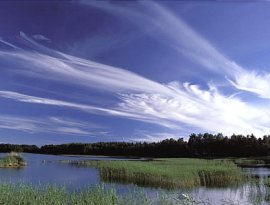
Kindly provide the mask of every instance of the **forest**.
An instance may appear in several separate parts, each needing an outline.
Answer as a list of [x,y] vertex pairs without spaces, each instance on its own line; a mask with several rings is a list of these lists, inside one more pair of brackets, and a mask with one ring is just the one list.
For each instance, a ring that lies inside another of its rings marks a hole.
[[186,142],[183,138],[175,139],[171,138],[158,142],[153,142],[149,143],[145,142],[108,142],[86,143],[75,143],[56,145],[46,145],[39,147],[35,145],[24,145],[4,144],[0,144],[0,152],[12,152],[10,151],[20,152],[46,154],[53,154],[57,155],[61,154],[74,155],[92,155],[138,157],[247,157],[266,156],[270,154],[270,135],[266,135],[261,138],[256,138],[253,134],[245,136],[243,135],[237,135],[233,134],[232,136],[228,137],[221,134],[215,134],[217,135],[207,133],[201,134],[196,134],[192,133]]

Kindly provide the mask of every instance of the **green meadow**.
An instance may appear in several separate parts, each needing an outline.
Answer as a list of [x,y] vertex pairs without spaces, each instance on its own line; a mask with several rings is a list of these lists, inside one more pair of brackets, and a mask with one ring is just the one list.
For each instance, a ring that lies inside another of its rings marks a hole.
[[178,158],[176,159],[158,159],[147,161],[125,160],[117,161],[102,161],[104,160],[96,161],[76,161],[68,162],[74,165],[94,167],[98,168],[100,173],[101,179],[106,182],[110,182],[133,183],[142,186],[158,187],[167,189],[184,188],[192,188],[200,186],[215,187],[224,187],[236,185],[246,180],[246,178],[242,173],[240,168],[232,162],[227,160],[213,160]]

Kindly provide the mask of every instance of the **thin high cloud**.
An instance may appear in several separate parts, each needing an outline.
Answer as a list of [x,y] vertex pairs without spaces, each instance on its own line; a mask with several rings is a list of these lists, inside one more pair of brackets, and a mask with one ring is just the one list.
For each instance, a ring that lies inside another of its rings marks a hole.
[[187,57],[213,72],[218,73],[226,77],[235,88],[257,94],[259,97],[263,98],[270,99],[270,74],[254,70],[251,71],[246,69],[232,60],[222,53],[209,42],[190,27],[178,16],[156,2],[150,1],[141,1],[137,4],[141,5],[140,9],[144,9],[148,12],[142,12],[139,10],[133,9],[133,7],[122,6],[111,4],[101,4],[97,2],[92,2],[82,1],[84,4],[110,12],[116,16],[120,13],[123,16],[129,17],[135,24],[143,30],[147,27],[151,27],[156,36],[159,36],[159,40]]
[[[34,104],[38,104],[69,108],[92,114],[101,115],[110,115],[118,117],[126,118],[152,123],[171,128],[177,128],[176,124],[173,124],[173,123],[163,119],[162,118],[158,119],[157,117],[149,115],[145,115],[133,112],[129,112],[128,110],[119,109],[118,107],[106,108],[95,106],[88,104],[83,104],[53,99],[38,97],[10,91],[0,91],[0,97],[10,99],[21,102]],[[120,102],[121,106],[123,105]]]
[[260,72],[256,71],[252,71],[242,70],[242,71],[235,74],[235,81],[231,80],[229,80],[237,89],[252,92],[250,93],[254,93],[261,97],[261,98],[270,99],[270,73]]
[[[167,85],[162,85],[171,91],[170,95],[159,94],[157,89],[156,93],[124,94],[119,95],[120,102],[112,108],[104,108],[50,99],[31,96],[13,92],[1,91],[0,96],[21,102],[39,104],[77,109],[81,111],[96,114],[111,115],[117,117],[122,117],[130,119],[153,123],[167,127],[173,130],[181,128],[180,124],[184,124],[198,128],[206,131],[217,132],[223,131],[223,133],[229,135],[233,133],[241,133],[246,134],[253,133],[259,136],[270,132],[268,125],[270,121],[268,117],[270,113],[269,109],[249,105],[233,96],[225,96],[219,93],[217,89],[213,85],[207,90],[200,89],[199,86],[186,83],[182,86],[177,83],[171,83]],[[61,130],[75,130],[66,127]],[[62,122],[57,119],[53,119],[54,122]],[[28,125],[29,130],[34,128]],[[151,135],[147,135],[146,140]]]
[[[0,51],[0,58],[3,64],[8,64],[10,70],[20,73],[21,69],[25,70],[20,74],[24,75],[33,76],[50,80],[62,81],[68,83],[72,82],[85,87],[112,91],[116,92],[127,91],[133,91],[152,92],[158,89],[162,92],[166,93],[168,90],[160,84],[123,69],[79,58],[46,48],[28,37],[23,33],[21,32],[20,36],[28,45],[35,49],[34,51],[29,50],[17,49],[5,51],[6,50]],[[129,79],[132,82],[137,82],[135,83],[129,83]]]
[[196,61],[205,67],[215,72],[219,72],[229,77],[231,82],[233,86],[240,90],[248,91],[256,94],[261,97],[270,99],[270,74],[255,70],[251,71],[246,69],[242,66],[238,64],[230,59],[225,55],[219,51],[209,42],[198,34],[193,30],[178,17],[168,10],[156,3],[152,2],[146,2],[156,13],[156,15],[159,14],[159,19],[155,21],[162,31],[164,33],[171,39],[171,46],[178,50],[183,54],[187,56]]
[[0,129],[5,129],[21,131],[32,134],[39,133],[51,133],[68,135],[87,136],[97,136],[97,135],[101,136],[106,134],[106,130],[102,127],[94,124],[81,122],[82,121],[74,120],[69,118],[55,117],[50,117],[36,118],[24,116],[16,116],[0,115]]
[[177,122],[198,128],[204,131],[208,131],[216,133],[218,132],[222,132],[227,135],[231,135],[233,133],[238,133],[246,134],[253,133],[259,136],[261,136],[270,131],[268,124],[270,123],[269,114],[270,110],[265,107],[259,107],[243,102],[242,100],[232,96],[225,96],[219,93],[216,87],[210,86],[209,90],[202,90],[199,86],[186,83],[182,86],[175,83],[169,86],[175,91],[175,97],[171,97],[158,94],[133,94],[122,96],[122,102],[120,105],[122,111],[128,111],[132,113],[141,113],[145,115],[149,115],[175,122]]
[[[226,97],[218,93],[215,87],[210,88],[210,90],[201,90],[197,85],[184,84],[182,89],[177,83],[173,83],[167,86],[172,90],[172,97],[160,94],[129,94],[121,95],[121,101],[115,108],[107,109],[56,100],[35,97],[12,92],[1,91],[0,96],[26,103],[34,103],[55,106],[66,107],[96,114],[111,115],[117,117],[121,117],[148,122],[154,123],[168,127],[172,129],[177,129],[182,123],[202,129],[206,131],[217,132],[224,131],[224,134],[231,134],[235,132],[247,134],[254,133],[260,136],[270,131],[267,125],[270,123],[270,119],[268,117],[270,113],[268,109],[264,108],[259,108],[250,106],[235,97]],[[29,130],[36,128],[28,125]],[[61,122],[54,119],[53,122]],[[75,125],[70,123],[66,125]],[[65,130],[69,129],[66,126]],[[18,126],[12,126],[16,128]]]
[[94,106],[89,103],[84,104],[73,102],[67,102],[62,100],[39,97],[4,90],[0,92],[0,96],[25,103],[31,103],[62,107],[78,110],[92,114],[107,115],[152,123],[170,128],[175,130],[183,124],[189,125],[204,131],[218,132],[222,131],[226,134],[231,134],[235,132],[244,134],[253,133],[259,135],[269,133],[268,123],[270,123],[268,117],[269,109],[257,107],[254,105],[250,105],[235,97],[222,95],[213,85],[208,90],[204,90],[195,85],[186,83],[182,85],[177,83],[161,84],[122,69],[109,66],[64,54],[47,48],[45,49],[37,43],[33,44],[25,34],[21,36],[29,45],[37,47],[35,51],[19,49],[4,51],[0,51],[1,62],[7,64],[12,71],[20,75],[23,67],[23,74],[54,81],[62,81],[69,85],[78,84],[89,89],[97,88],[109,93],[115,93],[119,101],[110,107]]
[[129,18],[128,19],[143,30],[150,27],[157,38],[160,41],[168,45],[172,48],[204,66],[214,72],[224,74],[224,71],[229,73],[233,71],[237,71],[243,69],[232,61],[231,61],[224,55],[217,50],[212,44],[202,37],[191,28],[180,18],[164,7],[157,3],[152,1],[143,1],[137,2],[136,7],[130,7],[106,3],[83,1],[80,2],[90,6],[103,10],[121,18],[124,16]]

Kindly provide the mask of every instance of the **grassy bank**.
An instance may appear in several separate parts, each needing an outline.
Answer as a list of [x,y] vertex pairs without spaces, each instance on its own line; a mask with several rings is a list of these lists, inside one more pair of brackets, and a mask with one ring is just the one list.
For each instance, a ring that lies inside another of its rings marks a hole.
[[215,160],[191,159],[162,159],[150,161],[74,161],[70,163],[74,165],[96,167],[99,169],[102,181],[111,182],[132,183],[143,186],[159,187],[168,189],[181,188],[191,188],[199,186],[215,187],[223,187],[235,185],[243,181],[244,177],[241,172],[241,169],[237,167],[234,163],[229,161]]
[[26,163],[24,159],[19,155],[16,153],[10,153],[10,154],[2,158],[0,158],[0,168],[15,167],[22,167],[26,165]]
[[257,157],[241,158],[232,158],[231,160],[236,164],[241,167],[248,167],[252,168],[263,167],[270,168],[270,158],[269,156],[265,156],[263,157]]
[[0,184],[0,204],[11,205],[16,205],[14,204],[23,205],[78,205],[143,205],[166,205],[197,204],[194,199],[190,198],[187,194],[185,198],[180,199],[176,197],[169,195],[162,194],[158,195],[153,198],[149,198],[145,193],[136,191],[132,192],[122,195],[117,194],[115,189],[111,188],[107,189],[103,186],[98,186],[90,188],[85,189],[81,191],[68,192],[65,187],[48,186],[32,187],[34,186],[24,185]]

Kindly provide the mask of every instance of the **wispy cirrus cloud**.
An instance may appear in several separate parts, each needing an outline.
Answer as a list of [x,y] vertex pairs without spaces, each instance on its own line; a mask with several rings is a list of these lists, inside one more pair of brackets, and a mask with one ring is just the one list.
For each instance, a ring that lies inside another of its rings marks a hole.
[[178,126],[174,125],[171,121],[171,123],[166,120],[161,119],[157,120],[156,121],[154,116],[148,115],[143,115],[139,113],[125,111],[117,107],[105,108],[88,104],[83,104],[53,99],[39,97],[28,95],[22,94],[17,92],[7,91],[0,91],[0,97],[6,98],[21,102],[27,103],[38,104],[54,106],[61,107],[65,107],[78,110],[84,112],[101,115],[109,115],[137,120],[161,125],[167,127],[175,128]]
[[33,134],[38,133],[51,133],[68,135],[87,136],[92,136],[90,135],[99,136],[103,136],[106,134],[106,130],[104,127],[89,123],[85,123],[81,121],[75,120],[68,118],[58,117],[52,116],[54,117],[45,117],[41,118],[24,116],[20,116],[0,115],[0,129],[5,129],[21,131]]
[[[186,83],[182,86],[177,83],[171,83],[165,86],[171,91],[170,95],[159,94],[157,90],[156,93],[122,94],[119,96],[120,102],[110,108],[93,107],[93,106],[42,98],[11,92],[1,91],[0,96],[22,102],[67,107],[85,112],[103,115],[108,115],[142,121],[161,125],[169,128],[173,130],[181,128],[183,124],[189,125],[202,130],[216,133],[221,131],[225,134],[229,135],[233,133],[237,133],[248,134],[253,133],[261,136],[266,133],[270,132],[268,125],[270,121],[269,117],[270,111],[268,108],[249,105],[234,96],[225,96],[219,93],[216,87],[211,85],[209,90],[201,90],[199,86]],[[59,122],[58,119],[53,121]]]
[[[5,90],[0,91],[0,97],[6,98],[20,102],[62,107],[79,110],[90,114],[107,115],[156,124],[176,131],[184,125],[204,131],[219,132],[229,135],[233,133],[249,134],[253,133],[259,136],[270,132],[269,125],[270,121],[269,117],[270,111],[267,107],[262,107],[245,101],[233,95],[229,96],[222,94],[214,84],[205,89],[189,83],[180,84],[175,82],[163,84],[149,79],[129,71],[119,68],[72,56],[46,47],[36,42],[25,34],[21,32],[20,37],[29,49],[19,48],[11,43],[4,42],[13,49],[0,51],[0,64],[7,65],[7,69],[15,75],[23,75],[52,82],[61,82],[71,86],[81,86],[87,91],[96,90],[112,94],[118,99],[116,103],[108,105],[93,105],[90,100],[82,104],[76,98],[71,101],[66,101],[55,98],[39,97],[23,93]],[[143,6],[150,11],[147,15],[147,19],[161,35],[166,36],[166,43],[177,51],[213,72],[228,76],[231,82],[236,88],[256,93],[263,97],[268,96],[267,75],[259,75],[251,72],[235,63],[220,52],[209,42],[203,38],[193,30],[183,21],[165,8],[154,2],[142,2]],[[72,132],[80,132],[77,127],[61,127],[59,131]],[[261,85],[251,83],[260,79]],[[156,135],[160,140],[162,135]],[[127,11],[124,15],[129,15]],[[34,125],[29,123],[29,127]],[[82,130],[81,134],[86,131]]]
[[229,58],[208,41],[200,35],[190,27],[178,16],[177,16],[167,9],[163,7],[157,3],[151,1],[149,2],[142,2],[142,4],[146,6],[154,12],[152,14],[156,17],[160,17],[157,19],[153,19],[153,21],[163,34],[167,37],[166,39],[169,45],[196,62],[209,69],[214,72],[219,73],[227,77],[232,84],[237,89],[254,93],[263,98],[270,98],[270,73],[266,73],[262,71],[251,70],[244,67],[235,62]]
[[241,70],[242,68],[234,62],[229,59],[216,48],[211,43],[201,36],[179,17],[165,7],[154,1],[142,1],[134,3],[130,6],[122,5],[117,5],[109,3],[92,2],[86,1],[81,1],[83,4],[109,12],[121,19],[125,16],[136,26],[140,28],[143,32],[147,28],[153,28],[148,30],[153,31],[148,34],[156,38],[161,42],[168,45],[176,51],[190,58],[194,63],[194,61],[202,65],[213,72],[224,74],[224,72],[230,73],[234,71]]
[[232,85],[234,85],[237,89],[250,92],[255,94],[262,98],[269,99],[270,99],[270,73],[268,73],[257,71],[251,71],[243,70],[239,72],[236,72],[235,75],[235,80],[228,80],[230,81]]
[[[116,92],[127,91],[133,91],[152,92],[158,89],[162,92],[166,93],[168,90],[164,87],[160,86],[160,84],[138,75],[123,69],[83,59],[69,55],[44,47],[28,37],[23,33],[21,31],[21,38],[29,45],[36,50],[32,51],[19,49],[10,50],[6,51],[7,50],[0,51],[0,58],[3,64],[8,64],[8,67],[13,71],[25,75],[38,77],[50,80],[62,81],[68,83],[76,84],[90,88],[107,90]],[[22,68],[25,72],[20,72]],[[21,68],[17,68],[19,64]],[[137,82],[135,83],[129,83],[131,82]]]
[[171,47],[176,51],[189,58],[194,62],[196,62],[212,72],[225,76],[234,87],[240,90],[246,91],[257,94],[259,97],[269,99],[270,97],[270,74],[260,71],[247,69],[243,66],[240,65],[229,58],[223,53],[218,50],[215,46],[195,31],[179,17],[165,7],[154,1],[142,1],[137,3],[135,8],[126,6],[121,6],[108,3],[104,5],[97,2],[80,1],[87,5],[107,11],[115,15],[120,13],[123,16],[129,17],[135,25],[139,27],[143,30],[150,27],[158,40]]
[[37,34],[33,35],[33,38],[37,40],[46,41],[52,41],[50,39],[40,34]]
[[202,90],[199,86],[186,83],[182,86],[174,83],[174,84],[167,85],[175,91],[175,96],[171,97],[158,94],[131,94],[122,96],[122,103],[120,103],[120,110],[154,116],[155,118],[166,119],[175,123],[184,124],[189,125],[204,131],[216,132],[222,132],[227,135],[238,133],[246,134],[253,133],[261,136],[270,131],[268,124],[270,123],[269,114],[270,110],[266,107],[251,105],[234,96],[225,96],[219,93],[219,91],[212,84],[208,90]]

